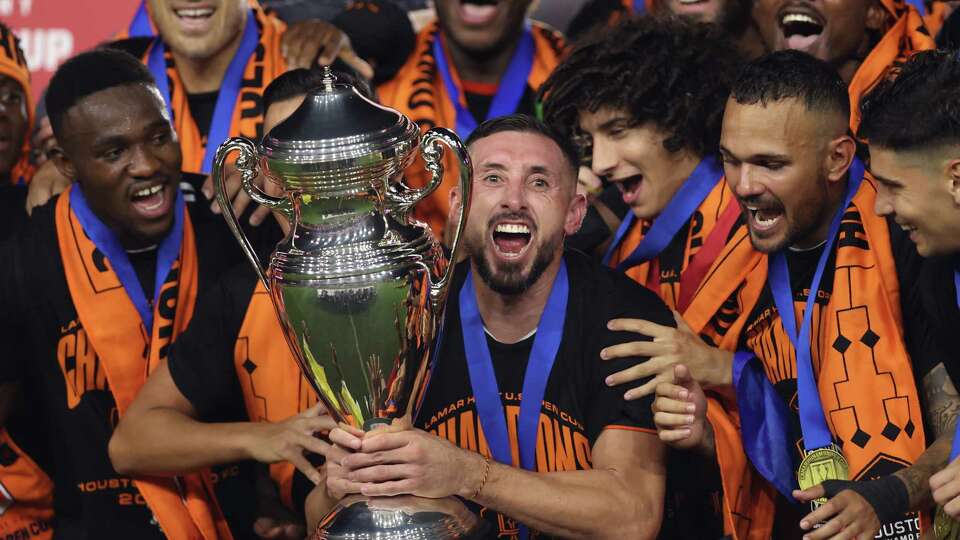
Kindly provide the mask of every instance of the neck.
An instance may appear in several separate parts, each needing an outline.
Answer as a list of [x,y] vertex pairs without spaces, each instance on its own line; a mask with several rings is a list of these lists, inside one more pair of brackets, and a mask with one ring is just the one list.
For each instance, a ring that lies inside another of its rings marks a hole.
[[673,173],[672,177],[668,180],[669,192],[665,194],[668,196],[663,202],[664,207],[658,211],[662,213],[671,200],[675,197],[677,192],[680,188],[689,178],[702,160],[702,158],[684,150],[673,163],[670,168]]
[[474,267],[471,273],[475,289],[480,313],[488,332],[498,341],[505,343],[516,343],[536,329],[552,289],[554,281],[558,273],[562,255],[560,255],[547,268],[534,285],[522,293],[515,295],[502,295],[489,288]]
[[827,196],[827,203],[825,204],[817,226],[801,239],[793,243],[791,247],[797,250],[808,250],[818,246],[826,241],[834,217],[839,210],[844,198],[849,179],[845,179],[842,181],[836,182],[832,182],[828,185]]
[[445,32],[443,38],[443,46],[454,66],[461,81],[467,81],[491,84],[498,84],[509,65],[513,55],[519,43],[520,31],[510,42],[498,48],[496,52],[489,54],[476,54],[460,47]]
[[[197,58],[181,54],[174,50],[172,52],[176,66],[177,72],[187,93],[192,94],[212,92],[217,91],[221,86],[227,70],[241,43],[243,32],[241,31],[223,48],[210,57],[206,58]],[[243,28],[247,25],[244,17]],[[250,15],[245,13],[245,17]]]

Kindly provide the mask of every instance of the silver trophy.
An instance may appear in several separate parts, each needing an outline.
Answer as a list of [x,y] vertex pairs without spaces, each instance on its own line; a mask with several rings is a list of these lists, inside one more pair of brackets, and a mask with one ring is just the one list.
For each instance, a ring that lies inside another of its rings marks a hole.
[[[287,119],[272,129],[258,146],[243,137],[225,141],[217,151],[213,172],[218,201],[228,224],[272,298],[287,341],[304,374],[335,420],[367,430],[399,418],[410,422],[423,393],[451,278],[469,208],[472,179],[470,160],[460,140],[450,130],[434,128],[421,137],[419,127],[404,115],[364,98],[350,85],[338,83],[327,67],[322,87],[308,94],[303,104]],[[455,498],[435,500],[406,496],[405,502],[351,497],[341,502],[324,520],[316,538],[438,539],[476,538],[484,523]],[[265,272],[257,255],[240,228],[224,187],[225,162],[234,151],[243,189],[256,202],[284,214],[292,225],[289,233],[276,247]],[[437,188],[443,178],[443,144],[450,148],[459,160],[459,185],[463,203],[448,259],[428,227],[409,216],[413,207]],[[403,170],[416,158],[418,144],[432,178],[427,186],[415,190],[403,182]],[[282,187],[282,198],[267,195],[253,181],[260,175]]]

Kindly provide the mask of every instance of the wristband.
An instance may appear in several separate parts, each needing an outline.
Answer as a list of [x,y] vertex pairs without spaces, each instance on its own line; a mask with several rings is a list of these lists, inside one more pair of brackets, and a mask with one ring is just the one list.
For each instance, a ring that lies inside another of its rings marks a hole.
[[893,523],[904,516],[909,510],[909,495],[903,482],[894,475],[887,475],[875,480],[863,481],[826,480],[822,484],[827,498],[832,498],[844,490],[850,490],[858,494],[870,504],[881,524]]

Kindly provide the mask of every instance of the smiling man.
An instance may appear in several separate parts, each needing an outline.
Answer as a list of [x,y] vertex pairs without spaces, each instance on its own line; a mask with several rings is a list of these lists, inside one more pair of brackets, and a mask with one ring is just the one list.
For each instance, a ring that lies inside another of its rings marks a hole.
[[[581,255],[563,250],[563,238],[578,229],[586,203],[576,192],[577,155],[569,144],[533,118],[518,115],[485,122],[467,141],[476,177],[465,241],[470,260],[458,265],[446,310],[444,336],[431,380],[413,429],[358,438],[338,428],[329,434],[332,441],[357,452],[328,458],[323,501],[315,497],[313,513],[321,515],[342,495],[361,491],[370,495],[411,494],[428,497],[462,496],[494,528],[491,537],[653,539],[660,527],[664,492],[664,451],[650,427],[649,402],[625,402],[618,391],[602,383],[613,366],[598,359],[600,347],[618,342],[623,336],[606,328],[606,321],[615,316],[643,316],[669,325],[670,313],[652,293]],[[375,467],[381,455],[390,466]],[[638,361],[633,358],[620,361],[620,366]],[[460,194],[455,191],[454,208],[460,203]]]
[[[424,130],[437,126],[455,129],[461,139],[466,139],[474,128],[485,120],[516,113],[534,114],[536,91],[558,63],[564,40],[559,34],[526,18],[532,0],[438,0],[436,4],[437,20],[420,31],[413,53],[394,78],[378,88],[381,102],[409,116]],[[444,231],[449,213],[449,186],[455,182],[446,182],[415,208],[416,215],[429,223],[439,238]],[[415,165],[407,169],[406,179],[410,185],[425,186],[430,176],[418,160]],[[457,165],[451,154],[445,162],[445,171],[457,171]]]
[[933,40],[923,25],[923,21],[916,9],[903,0],[822,0],[813,2],[793,0],[756,0],[752,16],[767,51],[792,49],[806,52],[828,63],[836,69],[849,88],[851,107],[851,127],[855,129],[859,121],[859,103],[862,96],[879,82],[891,75],[891,70],[915,51],[935,48]]
[[[879,86],[864,99],[863,109],[864,119],[858,134],[870,141],[870,169],[878,182],[877,213],[891,218],[910,235],[921,255],[928,257],[921,280],[925,283],[924,307],[944,332],[955,332],[960,326],[957,290],[960,286],[960,152],[960,116],[960,63],[954,53],[930,51],[918,54],[905,64],[896,80]],[[960,462],[957,452],[952,451],[950,466],[929,479],[934,499],[953,519],[960,518]],[[954,376],[960,366],[954,362],[946,366]]]
[[134,58],[122,52],[99,50],[79,55],[65,63],[52,78],[46,100],[51,124],[62,150],[53,160],[63,175],[76,181],[66,193],[35,211],[28,228],[4,245],[0,276],[4,338],[24,345],[19,355],[5,357],[4,381],[16,380],[37,406],[31,420],[46,426],[48,466],[54,479],[57,536],[64,538],[118,537],[131,538],[252,538],[252,520],[256,512],[250,479],[241,466],[219,471],[200,471],[175,478],[130,477],[118,474],[110,464],[106,448],[112,430],[150,373],[165,361],[169,346],[191,319],[197,291],[241,259],[221,222],[202,207],[188,208],[179,189],[181,154],[165,105],[149,72]]
[[[830,65],[797,51],[780,51],[752,62],[740,75],[725,109],[721,142],[725,174],[744,211],[754,247],[767,255],[754,274],[763,276],[764,286],[755,294],[746,294],[733,373],[743,446],[755,471],[768,481],[778,504],[775,515],[754,514],[755,519],[774,519],[774,538],[819,540],[827,538],[920,538],[920,512],[928,509],[930,497],[929,477],[946,463],[960,399],[944,365],[951,357],[930,315],[923,309],[918,274],[922,262],[903,230],[872,211],[882,198],[855,155],[856,143],[848,133],[849,101],[844,83]],[[705,411],[700,386],[678,367],[675,383],[658,386],[655,415],[662,439],[679,447],[696,446],[725,460],[729,434],[713,431],[704,421]],[[686,419],[674,413],[688,411],[691,403],[696,410]],[[725,480],[724,489],[736,491],[738,485]]]

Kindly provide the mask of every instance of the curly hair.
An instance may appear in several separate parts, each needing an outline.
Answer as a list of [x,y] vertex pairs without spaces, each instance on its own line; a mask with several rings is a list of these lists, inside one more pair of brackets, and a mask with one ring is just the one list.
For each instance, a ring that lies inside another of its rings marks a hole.
[[544,118],[549,125],[564,136],[571,137],[578,133],[578,116],[581,111],[595,112],[603,107],[628,111],[635,126],[650,122],[669,135],[662,144],[669,153],[687,149],[700,156],[715,152],[719,145],[723,111],[732,81],[742,61],[734,46],[712,25],[688,22],[677,18],[639,17],[625,22],[600,34],[595,34],[574,48],[566,60],[559,65],[540,89]]
[[882,82],[865,97],[861,105],[862,119],[858,135],[872,146],[878,146],[897,151],[906,151],[960,143],[960,61],[956,52],[938,51],[925,51],[916,54],[904,64],[896,78]]

